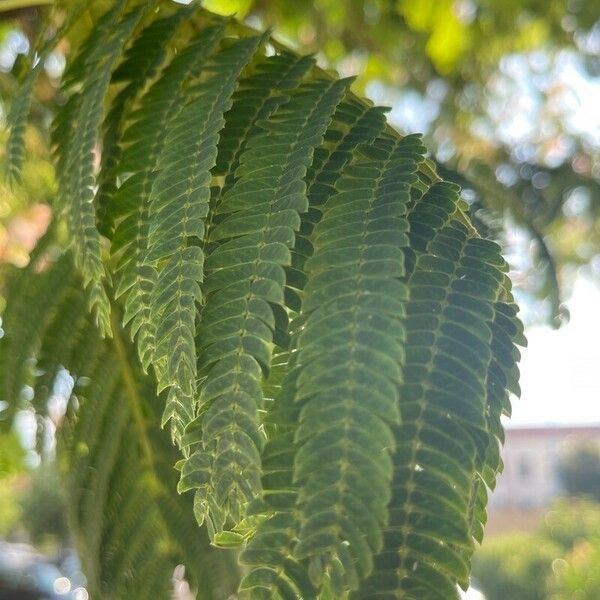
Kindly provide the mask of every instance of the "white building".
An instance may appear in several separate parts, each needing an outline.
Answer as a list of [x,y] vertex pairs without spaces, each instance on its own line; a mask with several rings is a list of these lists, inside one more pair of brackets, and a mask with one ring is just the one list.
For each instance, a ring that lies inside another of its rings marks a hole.
[[587,441],[595,441],[600,444],[600,425],[596,426],[574,426],[514,428],[506,430],[506,441],[502,454],[504,462],[504,471],[499,477],[496,489],[491,496],[489,506],[490,514],[499,509],[540,509],[545,508],[562,493],[559,475],[559,467],[561,458],[570,445]]

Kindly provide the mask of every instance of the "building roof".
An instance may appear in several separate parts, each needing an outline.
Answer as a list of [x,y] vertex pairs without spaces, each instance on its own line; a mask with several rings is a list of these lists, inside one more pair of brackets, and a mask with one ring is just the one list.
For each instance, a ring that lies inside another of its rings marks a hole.
[[600,435],[600,423],[598,424],[581,424],[537,426],[532,426],[520,427],[522,426],[508,427],[506,430],[506,437],[514,438],[539,436],[542,437],[554,437],[558,435],[566,436],[569,435]]

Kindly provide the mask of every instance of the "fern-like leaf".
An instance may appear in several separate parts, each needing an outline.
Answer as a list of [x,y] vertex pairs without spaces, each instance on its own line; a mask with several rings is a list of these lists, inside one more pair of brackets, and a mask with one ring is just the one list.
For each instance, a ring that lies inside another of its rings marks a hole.
[[384,550],[377,556],[374,574],[361,586],[361,597],[395,598],[399,594],[407,598],[458,598],[457,583],[468,583],[468,561],[474,542],[468,514],[473,478],[477,471],[479,453],[485,454],[488,426],[486,415],[486,378],[491,359],[490,343],[492,335],[489,324],[503,278],[498,268],[503,265],[495,246],[469,236],[467,228],[453,220],[432,237],[425,252],[417,258],[415,268],[409,280],[411,299],[407,306],[406,380],[400,389],[402,423],[396,430],[395,474],[389,524],[386,529]]
[[115,233],[112,238],[112,252],[118,257],[116,297],[125,296],[124,323],[131,323],[132,334],[137,336],[139,354],[144,368],[148,369],[154,356],[156,323],[151,321],[151,294],[156,285],[157,270],[145,262],[150,224],[149,208],[151,191],[160,154],[164,144],[164,132],[181,110],[185,98],[183,86],[189,79],[194,80],[200,75],[208,57],[220,40],[224,32],[222,23],[203,29],[182,53],[174,58],[141,99],[140,108],[131,115],[131,122],[122,139],[126,145],[119,162],[117,176],[128,177],[114,195],[110,206],[111,220],[116,221]]
[[33,89],[36,80],[43,66],[43,61],[39,58],[37,62],[29,71],[20,86],[17,94],[12,103],[8,119],[11,124],[11,129],[6,148],[6,173],[8,181],[14,184],[19,184],[22,182],[21,177],[21,171],[25,155],[25,133],[27,124],[27,120],[31,105]]
[[259,123],[272,115],[279,105],[287,100],[285,93],[297,87],[299,83],[315,62],[311,57],[300,57],[290,53],[282,53],[262,60],[254,66],[253,73],[240,80],[239,87],[232,97],[232,106],[225,115],[226,125],[220,137],[219,152],[213,174],[225,178],[224,186],[218,188],[219,193],[228,189],[235,180],[240,158],[249,140],[261,131]]
[[127,83],[116,96],[104,122],[104,133],[102,147],[102,161],[97,199],[99,228],[103,234],[110,235],[113,226],[110,205],[114,194],[118,188],[117,181],[118,166],[122,153],[121,143],[124,123],[130,107],[147,81],[153,77],[167,56],[169,42],[177,30],[198,8],[195,2],[187,6],[178,8],[175,13],[157,18],[144,28],[128,49],[121,63],[113,73],[111,79],[111,84]]
[[210,515],[211,530],[219,533],[228,514],[237,522],[244,513],[244,507],[260,489],[260,451],[262,436],[258,428],[257,410],[262,407],[261,373],[268,373],[271,360],[271,347],[275,318],[269,303],[282,306],[285,277],[283,266],[290,262],[290,251],[300,219],[299,215],[308,208],[303,178],[310,163],[314,149],[321,141],[326,128],[348,82],[320,81],[303,86],[263,124],[263,131],[249,142],[237,172],[240,178],[223,196],[217,210],[221,222],[211,231],[210,241],[221,243],[207,258],[206,301],[199,330],[201,377],[198,418],[186,440],[192,446],[192,457],[183,467],[181,489],[196,489],[196,508],[199,521]]
[[[336,184],[337,194],[327,201],[323,215],[312,236],[315,253],[306,263],[309,278],[305,288],[302,309],[306,319],[299,341],[296,401],[302,404],[299,427],[295,437],[298,449],[295,461],[295,478],[301,483],[298,501],[303,518],[294,555],[331,563],[332,574],[337,570],[345,570],[350,587],[357,586],[357,575],[366,576],[372,568],[372,553],[380,549],[382,542],[381,528],[386,521],[392,466],[390,454],[394,445],[390,425],[399,419],[397,385],[402,378],[404,328],[401,319],[408,289],[400,280],[404,274],[403,248],[408,242],[405,216],[410,190],[423,149],[418,138],[408,137],[400,140],[382,136],[369,150],[369,157],[350,166]],[[330,460],[323,464],[322,454],[330,455]]]
[[134,10],[116,22],[120,4],[108,12],[110,16],[99,29],[103,34],[87,55],[84,64],[87,72],[79,98],[71,118],[76,124],[64,153],[59,180],[60,188],[60,208],[67,218],[75,250],[75,262],[83,277],[84,284],[88,289],[90,305],[95,312],[98,325],[104,334],[110,334],[110,304],[103,283],[106,278],[105,268],[101,255],[101,237],[96,225],[94,159],[94,152],[98,131],[102,120],[103,104],[112,69],[141,15],[141,9]]
[[[305,599],[316,598],[317,592],[308,575],[308,562],[293,559],[293,548],[297,542],[298,516],[295,507],[298,489],[293,479],[294,456],[293,431],[298,419],[298,406],[293,403],[293,382],[287,379],[284,388],[277,384],[271,394],[275,399],[275,407],[269,411],[265,424],[273,433],[262,455],[264,499],[251,507],[251,511],[275,513],[260,525],[257,532],[241,556],[241,561],[253,569],[242,582],[240,592],[252,598],[265,598],[284,597],[293,593]],[[321,211],[328,197],[335,193],[334,184],[345,164],[352,159],[352,151],[361,143],[370,142],[380,133],[384,123],[383,110],[366,106],[346,96],[337,107],[322,145],[316,149],[306,176],[309,210],[301,215],[301,228],[296,236],[291,265],[286,267],[286,301],[289,307],[300,307],[299,291],[304,287],[306,280],[303,269],[305,259],[313,253],[309,237],[321,216]],[[283,353],[276,357],[268,381],[269,387],[288,371],[289,354]]]
[[[221,556],[210,549],[205,535],[199,535],[194,526],[190,501],[176,494],[176,474],[172,468],[177,452],[159,426],[161,399],[153,395],[153,381],[144,376],[132,360],[133,353],[116,329],[112,340],[102,340],[86,309],[80,281],[67,254],[53,261],[56,248],[49,246],[26,269],[9,274],[7,288],[12,299],[3,315],[3,325],[11,333],[0,341],[0,354],[12,360],[0,363],[0,381],[10,406],[16,407],[19,387],[27,382],[37,390],[32,402],[40,414],[48,414],[47,395],[44,385],[37,385],[37,378],[42,378],[55,394],[64,393],[66,368],[74,380],[73,394],[59,432],[58,452],[65,458],[63,478],[67,491],[68,514],[91,593],[95,597],[133,598],[168,597],[173,568],[181,561],[189,567],[188,577],[193,584],[200,584],[198,599],[217,600],[235,591],[235,568],[233,557]],[[23,319],[19,312],[21,306],[35,307],[43,298],[14,295],[23,289],[47,292],[43,302],[44,318]],[[19,329],[24,322],[30,324],[27,333]],[[31,364],[36,364],[36,373],[27,375]],[[23,348],[22,339],[29,339],[33,342]],[[62,337],[67,323],[70,335]],[[64,293],[56,293],[59,285]]]
[[[46,61],[58,42],[73,26],[90,0],[80,0],[77,6],[72,8],[57,32],[51,37],[45,41],[38,40],[34,47],[31,58],[31,65],[19,87],[17,94],[12,103],[7,121],[10,126],[10,133],[6,147],[6,162],[7,178],[10,183],[17,184],[22,183],[21,173],[25,156],[25,133],[33,96],[33,89],[38,77],[45,65]],[[47,31],[43,28],[41,35],[46,35]]]
[[150,200],[150,212],[149,247],[146,262],[157,265],[158,276],[152,299],[152,320],[159,323],[156,332],[156,347],[153,361],[156,366],[159,390],[169,387],[169,395],[163,418],[163,423],[173,419],[174,436],[179,440],[186,425],[194,419],[193,401],[195,396],[196,362],[195,341],[196,303],[202,299],[200,285],[203,279],[203,252],[197,244],[204,238],[204,219],[208,213],[210,193],[211,170],[216,162],[219,133],[225,123],[223,115],[231,103],[231,96],[235,88],[238,75],[251,58],[261,41],[261,37],[250,37],[235,43],[217,54],[207,67],[208,78],[187,91],[193,98],[173,121],[158,161],[158,174],[153,184]]

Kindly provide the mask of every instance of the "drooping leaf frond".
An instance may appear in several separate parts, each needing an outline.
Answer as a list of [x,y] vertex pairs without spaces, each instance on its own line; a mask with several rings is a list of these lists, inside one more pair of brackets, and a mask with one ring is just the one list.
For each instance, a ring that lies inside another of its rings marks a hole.
[[157,174],[150,193],[148,247],[145,262],[157,266],[157,281],[152,293],[151,321],[158,322],[153,362],[157,374],[159,390],[169,387],[169,392],[163,422],[173,418],[176,437],[180,438],[186,425],[193,420],[196,375],[195,332],[195,303],[201,300],[200,284],[203,280],[203,252],[195,243],[204,239],[204,220],[208,213],[210,193],[210,171],[216,162],[219,133],[225,123],[223,115],[229,106],[239,73],[250,59],[261,41],[260,37],[248,37],[220,51],[207,65],[208,78],[187,89],[187,95],[193,97],[172,122],[157,163]]
[[145,260],[147,250],[150,224],[149,208],[151,191],[160,153],[164,143],[164,131],[182,108],[184,101],[183,85],[188,79],[198,77],[207,58],[224,33],[222,25],[216,25],[202,30],[185,50],[175,58],[164,70],[161,77],[152,85],[140,101],[140,106],[130,117],[131,123],[125,132],[123,138],[125,146],[117,168],[117,175],[129,176],[115,193],[110,205],[111,217],[117,224],[112,240],[112,252],[118,256],[116,297],[126,294],[125,302],[124,321],[131,324],[132,335],[137,336],[139,355],[145,370],[152,364],[155,347],[155,324],[151,319],[151,295],[157,280],[157,270]]
[[[3,350],[0,354],[0,362],[2,395],[9,403],[4,419],[9,426],[16,411],[25,406],[23,395],[23,385],[31,385],[33,378],[30,358],[38,352],[40,340],[39,331],[44,329],[53,319],[53,314],[49,308],[66,298],[72,283],[72,270],[66,260],[60,260],[52,272],[42,272],[36,280],[23,276],[15,277],[10,288],[10,293],[16,300],[8,304],[2,316],[4,335],[2,339]],[[40,244],[37,250],[42,251],[45,244]],[[36,260],[37,252],[32,255],[32,261]]]
[[102,165],[97,196],[99,226],[101,233],[109,233],[113,225],[109,208],[113,195],[117,189],[117,175],[119,163],[122,155],[120,142],[127,112],[148,80],[152,78],[166,59],[170,42],[180,27],[196,10],[198,4],[194,3],[178,8],[176,12],[163,17],[159,16],[144,29],[128,49],[122,61],[112,74],[111,84],[125,84],[114,100],[103,124],[104,132],[102,143]]
[[[116,329],[112,340],[103,340],[89,315],[79,279],[68,256],[64,255],[47,265],[48,255],[43,255],[25,270],[10,275],[8,290],[12,294],[24,290],[47,290],[43,306],[46,318],[27,320],[30,328],[26,335],[17,328],[24,320],[13,310],[3,314],[3,324],[11,334],[1,341],[2,356],[12,358],[0,366],[0,380],[6,386],[12,386],[12,372],[21,373],[31,368],[33,358],[38,376],[49,386],[37,385],[33,402],[40,414],[49,411],[48,401],[65,393],[66,379],[72,378],[72,393],[66,392],[68,404],[59,432],[59,451],[63,459],[63,477],[69,502],[69,516],[91,593],[95,597],[133,598],[168,597],[173,569],[180,561],[188,565],[191,582],[199,586],[199,599],[216,600],[235,591],[235,581],[226,577],[236,569],[233,557],[221,556],[209,548],[208,539],[195,528],[190,499],[176,494],[177,475],[172,466],[178,453],[160,429],[160,399],[153,394],[154,384],[132,361],[133,350]],[[20,350],[22,339],[37,340],[35,347]],[[49,281],[61,282],[61,291],[48,285]],[[33,301],[23,296],[28,306],[35,306],[42,298]],[[43,264],[43,273],[35,272]]]
[[337,107],[323,144],[316,149],[312,164],[306,177],[309,208],[301,217],[301,225],[292,254],[292,264],[286,269],[286,301],[293,310],[300,310],[301,300],[298,291],[303,289],[306,282],[304,270],[304,261],[314,252],[309,238],[315,225],[321,218],[323,207],[328,197],[335,192],[334,184],[347,163],[351,161],[354,151],[359,145],[372,142],[382,130],[385,123],[384,110],[380,107],[370,107],[347,96]]
[[102,119],[104,98],[110,79],[112,69],[141,15],[141,9],[135,9],[118,20],[120,8],[125,2],[119,2],[107,15],[96,31],[99,38],[97,44],[84,47],[90,49],[80,67],[86,71],[81,90],[78,94],[70,118],[74,124],[65,148],[60,149],[62,156],[59,175],[59,203],[61,211],[65,214],[71,236],[76,264],[83,275],[84,283],[88,289],[90,304],[95,313],[99,329],[107,336],[110,331],[109,316],[110,310],[109,301],[104,286],[106,271],[101,254],[101,237],[96,225],[94,159],[96,140]]
[[[290,263],[290,249],[294,243],[294,233],[300,226],[300,214],[307,209],[306,189],[303,179],[312,157],[313,150],[320,142],[333,112],[348,82],[323,80],[303,85],[277,110],[261,132],[251,140],[240,159],[239,178],[223,196],[215,209],[219,222],[211,232],[209,241],[220,244],[207,257],[205,291],[207,296],[199,328],[201,376],[198,415],[193,431],[201,431],[201,447],[193,447],[189,466],[184,466],[182,474],[185,489],[189,489],[190,476],[197,478],[203,485],[196,485],[196,506],[199,515],[210,514],[213,531],[221,530],[228,512],[237,521],[243,514],[243,508],[260,490],[260,450],[262,443],[257,412],[262,407],[261,374],[269,372],[275,315],[270,305],[284,306],[285,265]],[[194,433],[187,437],[188,444],[198,444]]]
[[[6,424],[23,407],[46,415],[69,380],[67,410],[58,431],[70,501],[70,519],[93,593],[98,597],[168,597],[169,578],[176,561],[184,562],[201,598],[226,598],[239,584],[233,555],[207,546],[242,546],[240,597],[263,600],[341,598],[428,600],[455,598],[468,583],[470,556],[483,534],[486,501],[501,467],[502,415],[510,415],[510,394],[518,394],[517,347],[524,339],[499,246],[479,236],[454,185],[440,179],[418,135],[401,136],[385,125],[385,111],[353,95],[350,79],[338,79],[260,33],[189,4],[106,0],[65,71],[52,133],[59,189],[55,224],[26,269],[9,277],[0,370]],[[29,73],[13,110],[12,174],[17,176],[23,153],[22,134],[35,72]]]
[[21,172],[26,151],[25,144],[25,133],[33,96],[33,88],[49,56],[60,39],[67,34],[77,21],[85,7],[90,0],[78,0],[69,12],[59,29],[54,36],[43,39],[49,32],[44,29],[40,32],[40,38],[33,46],[30,59],[31,65],[24,78],[12,103],[8,121],[10,128],[10,133],[7,143],[6,150],[7,180],[15,185],[21,183]]
[[[295,554],[300,558],[332,555],[344,563],[354,562],[359,575],[364,576],[372,569],[371,554],[382,546],[381,528],[386,521],[392,466],[390,455],[394,447],[390,425],[399,421],[397,385],[401,380],[404,349],[403,304],[407,297],[407,288],[400,280],[404,274],[402,249],[408,242],[405,217],[411,185],[424,149],[417,138],[407,137],[400,140],[382,136],[369,148],[367,158],[360,157],[347,168],[336,184],[337,193],[326,202],[323,216],[315,228],[312,238],[315,251],[305,264],[308,277],[301,310],[306,320],[298,340],[296,401],[303,403],[295,439],[299,447],[295,462],[295,479],[305,481],[298,499],[303,518]],[[331,457],[325,464],[320,458],[325,454]]]
[[16,97],[13,101],[9,118],[11,125],[11,129],[6,148],[7,180],[16,184],[21,183],[21,171],[25,156],[25,133],[28,115],[30,110],[34,84],[43,66],[43,62],[38,59],[38,63],[31,68],[22,82]]
[[374,572],[361,588],[359,597],[396,598],[399,589],[406,598],[458,598],[457,583],[468,586],[468,563],[476,535],[472,513],[477,508],[478,496],[486,489],[477,485],[473,490],[473,481],[481,478],[489,467],[498,468],[488,450],[498,445],[497,428],[486,416],[495,409],[485,387],[493,352],[491,327],[496,299],[501,289],[503,263],[494,244],[468,236],[467,228],[454,219],[434,235],[418,258],[409,282],[411,298],[407,306],[407,328],[405,382],[400,388],[401,424],[396,430],[395,473],[389,523],[385,531],[386,544],[376,559]]
[[239,80],[239,88],[232,97],[232,106],[225,115],[226,123],[219,142],[217,163],[212,174],[225,177],[225,184],[216,188],[218,195],[228,188],[235,180],[241,156],[249,140],[259,132],[260,121],[267,119],[286,98],[285,93],[297,87],[308,69],[312,67],[314,60],[310,57],[296,55],[285,52],[263,60],[256,65],[252,74]]

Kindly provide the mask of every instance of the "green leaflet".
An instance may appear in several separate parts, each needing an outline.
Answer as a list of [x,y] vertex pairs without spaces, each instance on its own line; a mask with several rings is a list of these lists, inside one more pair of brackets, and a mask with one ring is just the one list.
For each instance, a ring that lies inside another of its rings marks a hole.
[[304,261],[313,253],[310,237],[315,225],[321,219],[323,206],[327,200],[335,191],[334,184],[346,165],[352,158],[354,150],[361,145],[372,142],[385,126],[384,108],[366,106],[347,96],[337,109],[323,144],[315,152],[315,156],[306,178],[308,190],[309,210],[302,215],[301,225],[292,254],[292,263],[286,270],[286,302],[293,310],[299,310],[301,303],[299,292],[305,285]]
[[260,132],[259,122],[269,117],[281,103],[287,101],[286,92],[297,87],[302,78],[315,62],[311,57],[300,57],[290,53],[282,53],[268,58],[255,65],[253,73],[241,79],[238,88],[232,97],[232,105],[225,115],[226,125],[220,137],[217,161],[212,174],[225,177],[225,184],[219,191],[227,189],[235,180],[240,158],[250,139]]
[[66,217],[72,239],[76,266],[82,273],[84,284],[88,289],[90,307],[94,310],[99,328],[105,335],[110,333],[109,315],[110,311],[109,300],[103,285],[107,273],[101,257],[101,238],[96,226],[94,161],[94,148],[97,134],[102,118],[104,96],[109,83],[112,66],[120,56],[124,45],[141,15],[141,10],[135,10],[116,22],[120,4],[117,3],[102,27],[98,28],[100,39],[85,57],[83,66],[90,73],[85,79],[71,118],[76,124],[59,165],[59,207]]
[[521,393],[516,383],[519,375],[517,364],[521,354],[514,344],[524,345],[525,341],[522,335],[523,327],[517,317],[518,308],[512,303],[512,296],[509,303],[500,300],[494,304],[494,317],[489,323],[492,334],[491,346],[492,355],[486,382],[487,396],[486,401],[488,428],[488,443],[485,451],[481,452],[478,461],[478,471],[474,478],[471,500],[470,519],[473,537],[481,544],[485,524],[487,520],[486,507],[489,492],[494,489],[496,482],[496,474],[502,470],[503,466],[500,454],[501,446],[504,441],[504,433],[500,416],[510,416],[511,411],[509,390],[517,396]]
[[[103,0],[101,16],[84,41],[66,70],[51,131],[59,186],[58,206],[69,228],[66,245],[61,228],[52,227],[25,270],[10,273],[0,349],[0,388],[10,407],[0,415],[7,428],[21,407],[47,416],[49,399],[74,376],[74,389],[59,434],[59,455],[69,489],[70,520],[94,597],[167,597],[172,566],[182,561],[201,598],[226,598],[235,592],[239,577],[234,555],[207,546],[242,547],[240,597],[256,600],[363,598],[429,600],[455,598],[468,581],[470,556],[483,534],[486,501],[501,465],[502,415],[510,414],[509,393],[519,394],[517,361],[524,339],[499,247],[478,235],[453,184],[440,180],[418,135],[400,136],[385,124],[385,110],[352,95],[349,86],[264,35],[191,5]],[[22,139],[35,73],[31,71],[13,108],[9,163],[15,175],[24,153]],[[103,332],[114,336],[102,340],[89,308]],[[169,421],[172,440],[160,427]]]
[[401,280],[404,274],[403,247],[408,244],[406,214],[411,185],[416,179],[416,171],[424,150],[418,137],[409,136],[401,140],[382,135],[371,148],[379,160],[360,159],[351,164],[336,184],[337,193],[326,202],[323,215],[312,235],[314,254],[306,262],[308,281],[304,289],[302,309],[306,315],[303,330],[298,339],[298,360],[295,398],[302,406],[295,438],[298,448],[295,460],[294,478],[301,483],[298,499],[302,520],[295,557],[331,562],[332,577],[338,560],[346,573],[348,587],[356,587],[358,578],[366,576],[372,569],[372,554],[382,546],[381,529],[386,520],[392,467],[390,453],[395,445],[389,425],[399,420],[397,385],[402,379],[401,365],[404,361],[403,307],[409,293]]
[[148,245],[150,194],[161,150],[164,143],[163,131],[181,110],[184,100],[183,86],[186,81],[195,79],[199,76],[208,57],[224,33],[223,25],[215,25],[202,30],[184,51],[173,59],[141,99],[140,106],[130,117],[131,123],[122,137],[126,145],[119,161],[117,174],[123,176],[130,174],[115,194],[110,205],[111,218],[117,222],[112,241],[112,252],[119,258],[116,269],[118,278],[116,297],[125,296],[124,323],[131,323],[131,333],[137,337],[139,355],[144,369],[148,369],[154,356],[156,323],[151,320],[151,294],[156,284],[157,272],[155,268],[146,264],[145,257]]
[[299,597],[309,600],[317,598],[318,590],[309,577],[307,560],[297,560],[293,555],[293,548],[297,541],[299,517],[296,507],[298,488],[293,479],[293,471],[295,452],[293,441],[299,411],[294,399],[295,384],[293,366],[294,356],[284,352],[274,357],[272,370],[269,377],[275,397],[274,407],[268,413],[265,424],[272,433],[262,453],[262,475],[263,496],[250,504],[248,511],[250,516],[264,514],[269,515],[259,525],[255,534],[240,556],[240,562],[250,567],[250,571],[240,584],[240,597],[245,598],[262,598],[266,599]]
[[199,328],[201,378],[198,417],[186,439],[192,454],[182,471],[181,490],[196,489],[196,508],[199,521],[210,515],[210,531],[220,532],[228,513],[236,523],[244,513],[245,506],[260,490],[260,451],[262,436],[258,429],[257,409],[262,408],[261,375],[269,372],[275,315],[270,305],[283,305],[284,265],[290,262],[290,251],[300,220],[299,214],[308,208],[303,177],[348,82],[317,81],[303,85],[262,126],[262,131],[248,143],[237,170],[238,180],[223,196],[216,211],[220,222],[212,230],[210,240],[221,244],[207,257],[204,290],[207,297]]
[[149,201],[150,227],[148,233],[149,247],[144,261],[158,267],[158,277],[151,296],[151,319],[159,323],[156,330],[156,346],[153,362],[160,366],[156,369],[159,390],[170,388],[162,424],[172,419],[174,435],[179,440],[187,424],[193,420],[196,371],[196,355],[194,338],[196,317],[196,303],[201,301],[200,283],[203,279],[203,252],[198,246],[188,246],[204,239],[204,219],[208,213],[210,192],[211,170],[216,161],[219,132],[225,124],[223,115],[231,103],[231,96],[235,88],[238,75],[251,58],[263,38],[254,37],[243,39],[222,50],[207,66],[209,78],[188,89],[187,94],[192,98],[172,122],[157,163],[158,173],[153,183]]
[[144,29],[127,50],[122,62],[113,73],[111,79],[112,84],[126,83],[115,98],[103,124],[104,132],[102,148],[102,157],[101,176],[97,197],[99,229],[104,235],[110,235],[113,225],[111,212],[109,208],[113,195],[118,188],[116,179],[119,162],[122,156],[120,143],[126,115],[131,104],[136,98],[148,80],[154,77],[167,55],[168,44],[181,24],[192,15],[198,5],[194,2],[188,6],[179,7],[174,14],[156,18]]
[[[300,562],[292,557],[293,548],[297,540],[298,514],[294,511],[298,489],[292,480],[295,451],[293,444],[293,431],[298,419],[298,408],[293,401],[294,388],[293,377],[285,378],[282,387],[279,381],[288,370],[289,355],[285,353],[274,357],[272,369],[267,383],[275,400],[274,407],[269,411],[265,424],[272,433],[262,455],[264,505],[256,501],[249,511],[276,510],[274,515],[264,521],[240,558],[241,562],[251,567],[251,572],[242,582],[240,589],[244,596],[269,598],[294,593],[306,599],[316,598],[317,590],[308,577],[308,564],[306,560]],[[383,110],[364,106],[346,96],[337,107],[322,145],[315,150],[312,163],[306,176],[308,190],[309,210],[301,215],[301,225],[292,254],[292,266],[286,267],[286,301],[289,307],[299,307],[298,291],[305,285],[305,278],[300,267],[312,250],[308,237],[321,215],[322,207],[329,196],[335,193],[333,185],[345,165],[352,157],[352,151],[358,144],[370,141],[378,135],[383,125]]]
[[439,181],[432,184],[423,195],[419,195],[418,200],[414,200],[408,214],[410,247],[405,250],[407,276],[414,271],[416,259],[418,255],[426,252],[429,243],[435,236],[438,231],[447,225],[456,212],[456,195],[458,188],[452,183]]
[[[314,64],[312,57],[301,57],[285,52],[261,61],[255,66],[252,73],[240,81],[240,85],[233,97],[232,106],[225,116],[226,124],[221,136],[217,161],[213,174],[223,177],[223,185],[212,188],[209,213],[207,219],[207,239],[214,227],[222,217],[216,214],[223,193],[228,190],[235,181],[240,159],[249,141],[262,131],[260,124],[271,116],[278,107],[290,100],[286,93],[298,86],[303,77]],[[287,326],[288,320],[284,310],[272,307],[275,313],[275,329],[273,333],[273,341],[277,344],[283,343],[288,333],[283,331]],[[212,244],[204,243],[210,252]]]
[[431,237],[426,252],[419,255],[408,283],[412,300],[407,304],[407,326],[405,381],[400,390],[401,425],[396,429],[395,473],[389,523],[385,532],[384,550],[376,557],[374,574],[361,586],[359,597],[395,598],[400,594],[407,598],[457,598],[457,583],[468,584],[468,561],[473,545],[469,506],[473,479],[481,462],[476,458],[487,449],[486,381],[491,359],[491,332],[489,322],[493,317],[495,300],[504,277],[498,269],[497,246],[468,236],[466,228],[455,220]]

